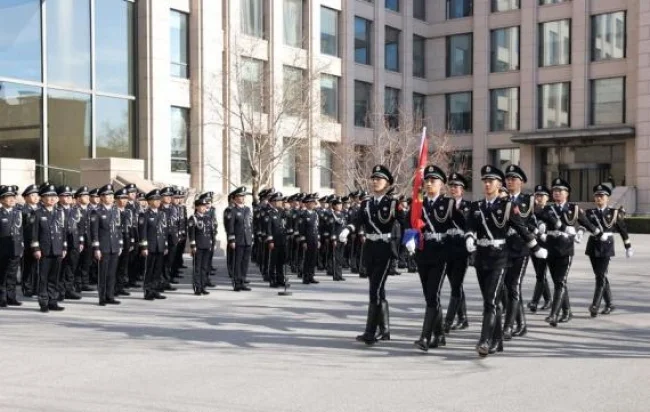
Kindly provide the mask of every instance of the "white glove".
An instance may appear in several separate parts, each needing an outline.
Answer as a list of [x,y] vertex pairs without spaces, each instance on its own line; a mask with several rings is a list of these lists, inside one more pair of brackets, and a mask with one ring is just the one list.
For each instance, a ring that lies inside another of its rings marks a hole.
[[343,243],[345,243],[347,242],[347,238],[350,232],[351,231],[347,228],[344,228],[339,235],[339,241]]
[[600,240],[604,242],[605,242],[609,239],[609,235],[610,234],[604,233],[600,236]]
[[467,237],[465,242],[466,244],[466,250],[470,253],[472,253],[476,251],[476,240],[472,237]]
[[407,242],[406,242],[405,246],[409,254],[411,255],[415,254],[416,248],[416,246],[415,239],[411,239]]
[[546,242],[547,236],[546,234],[542,234],[540,235],[540,239],[542,242]]
[[540,259],[546,259],[548,255],[548,253],[547,249],[543,248],[541,248],[534,252],[534,254],[535,256]]
[[578,244],[582,242],[584,236],[584,232],[583,231],[579,231],[575,236],[575,240],[574,238],[575,243],[579,243]]
[[546,233],[547,228],[545,223],[540,223],[538,226],[538,230],[540,235]]
[[567,226],[565,230],[565,233],[571,236],[572,235],[576,235],[576,229],[572,226]]
[[633,257],[634,253],[634,252],[632,248],[628,248],[627,250],[626,248],[626,257],[629,258]]

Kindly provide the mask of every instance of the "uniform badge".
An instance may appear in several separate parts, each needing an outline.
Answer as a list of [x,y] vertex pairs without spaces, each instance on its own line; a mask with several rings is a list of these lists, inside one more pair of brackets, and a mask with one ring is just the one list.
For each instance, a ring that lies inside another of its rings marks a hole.
[[485,169],[486,172],[489,173],[491,172],[491,167],[489,166],[488,165]]
[[502,214],[502,210],[498,209],[500,210],[497,210],[497,214],[500,215]]
[[236,216],[241,216],[241,214],[242,213],[238,212],[237,211]]
[[387,207],[383,207],[382,209],[383,211],[387,211],[389,209]]
[[376,172],[379,172],[381,170],[380,166],[377,166],[375,169]]

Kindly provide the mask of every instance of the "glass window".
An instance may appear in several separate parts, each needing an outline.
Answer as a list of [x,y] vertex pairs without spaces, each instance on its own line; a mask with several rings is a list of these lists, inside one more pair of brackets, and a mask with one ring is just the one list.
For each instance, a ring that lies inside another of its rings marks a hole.
[[331,147],[329,144],[322,144],[320,152],[321,157],[320,178],[320,186],[323,188],[334,188],[333,170],[333,155]]
[[[95,0],[95,29],[96,33],[95,37],[96,47],[95,57],[96,61],[96,87],[100,91],[126,95],[134,95],[134,3],[127,1],[101,0]],[[173,29],[171,42],[174,42]],[[172,48],[172,56],[174,56],[174,48]]]
[[96,147],[95,152],[97,158],[108,157],[112,157],[133,158],[135,155],[134,151],[135,143],[134,134],[135,102],[132,100],[100,96],[96,96]]
[[491,0],[491,6],[492,12],[501,12],[513,10],[516,10],[520,8],[520,0]]
[[242,32],[247,35],[260,38],[263,38],[265,33],[264,20],[264,0],[241,0],[242,26]]
[[413,76],[421,78],[426,78],[426,39],[420,36],[414,35],[413,38]]
[[35,159],[37,165],[42,164],[42,88],[6,82],[0,82],[0,152],[2,157]]
[[399,50],[400,30],[398,30],[388,26],[385,26],[385,69],[391,71],[398,72],[400,71],[399,56],[400,58]]
[[462,92],[460,93],[446,94],[446,108],[447,130],[450,133],[472,133],[472,92]]
[[447,36],[447,76],[450,77],[454,76],[471,75],[472,73],[472,34],[460,34],[460,35]]
[[337,122],[339,121],[339,108],[338,110],[339,102],[338,103],[339,95],[339,78],[336,76],[323,74],[320,78],[321,96],[321,115],[325,116]]
[[60,86],[90,89],[91,60],[90,51],[90,0],[48,0],[46,9],[48,82]]
[[426,95],[417,93],[413,93],[413,103],[414,125],[414,129],[419,130],[423,125],[426,114]]
[[13,0],[0,2],[0,76],[3,76],[34,81],[41,81],[41,0]]
[[399,0],[385,0],[385,8],[392,11],[399,12]]
[[539,23],[539,67],[570,64],[571,45],[570,36],[570,31],[571,19],[561,20],[543,23]]
[[502,170],[504,170],[510,165],[520,165],[520,148],[508,148],[506,149],[495,149],[490,151],[491,163]]
[[473,154],[472,150],[462,150],[460,151],[453,151],[450,155],[450,159],[448,169],[450,172],[454,172],[461,173],[465,177],[467,182],[467,186],[465,189],[466,192],[472,190],[472,170]]
[[371,65],[371,38],[372,22],[360,17],[355,17],[355,62],[357,63]]
[[285,149],[284,150],[284,154],[282,166],[283,166],[283,186],[295,187],[297,183],[297,148],[296,144],[295,139],[285,137],[284,140]]
[[299,48],[303,47],[303,0],[284,0],[284,43],[287,45]]
[[288,114],[298,116],[306,116],[309,110],[306,106],[306,99],[307,85],[305,81],[305,75],[302,69],[290,66],[283,66],[283,70],[284,106],[283,111]]
[[490,127],[490,131],[511,131],[519,129],[519,88],[504,88],[502,89],[495,89],[490,91],[491,108],[490,117],[491,122]]
[[329,8],[321,6],[321,53],[324,54],[339,57],[339,38],[338,34],[339,28],[339,12]]
[[610,124],[620,124],[625,123],[625,78],[621,77],[619,78],[599,79],[591,81],[591,125]]
[[414,18],[419,20],[426,21],[426,0],[413,0],[413,16]]
[[355,91],[354,124],[359,127],[371,127],[372,94],[372,84],[360,81],[355,81]]
[[48,179],[55,184],[79,185],[80,181],[79,166],[80,159],[91,157],[91,95],[87,94],[50,89],[47,96],[48,102]]
[[189,18],[188,14],[171,9],[170,18],[170,51],[171,73],[172,77],[185,78],[189,78],[189,60],[188,56],[189,40],[189,34],[188,30],[189,24]]
[[189,109],[185,108],[177,107],[172,106],[170,115],[171,121],[171,172],[190,173],[190,144],[190,124]]
[[253,148],[253,140],[251,136],[245,134],[241,136],[240,147],[240,171],[241,183],[251,184],[253,179],[252,174],[252,163],[251,159],[254,157]]
[[557,4],[569,1],[571,0],[539,0],[539,5],[546,5],[553,4]]
[[400,90],[395,88],[386,87],[384,97],[384,111],[385,123],[388,129],[399,129],[400,95]]
[[250,105],[262,113],[266,108],[265,100],[266,92],[266,74],[264,68],[264,61],[251,58],[242,58],[240,63],[241,67],[239,93],[240,98],[242,103]]
[[626,13],[622,11],[620,12],[592,16],[591,49],[592,61],[596,61],[623,58],[625,57],[626,17]]
[[447,8],[447,19],[452,19],[472,16],[473,10],[473,0],[446,0]]
[[520,50],[519,39],[520,27],[510,27],[508,28],[497,29],[491,31],[491,72],[503,72],[519,70],[519,56]]
[[538,92],[538,128],[541,129],[547,128],[570,127],[570,82],[556,83],[540,85]]

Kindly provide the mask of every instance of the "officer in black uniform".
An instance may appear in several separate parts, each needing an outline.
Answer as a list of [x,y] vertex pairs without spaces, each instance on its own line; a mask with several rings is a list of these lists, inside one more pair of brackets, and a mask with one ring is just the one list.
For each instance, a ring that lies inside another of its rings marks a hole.
[[145,300],[166,299],[166,297],[159,292],[162,281],[162,274],[164,266],[164,260],[168,252],[168,247],[167,218],[160,209],[161,199],[161,193],[159,189],[155,189],[146,194],[146,199],[148,203],[147,209],[139,216],[138,223],[139,244],[142,256],[144,257],[144,278],[143,287]]
[[13,306],[20,306],[21,304],[16,297],[17,272],[20,265],[21,258],[24,252],[23,227],[23,216],[21,211],[16,208],[16,199],[18,186],[0,186],[0,307]]
[[614,309],[609,281],[607,277],[610,260],[615,254],[614,234],[618,231],[623,241],[627,258],[631,258],[634,254],[624,220],[626,214],[622,208],[615,209],[608,206],[608,201],[611,194],[610,187],[601,183],[593,187],[595,208],[587,210],[586,215],[593,225],[601,230],[603,234],[596,236],[590,236],[587,243],[586,254],[589,258],[595,276],[596,284],[592,304],[589,309],[591,317],[597,317],[602,300],[605,299],[605,307],[600,314],[610,314]]
[[59,199],[57,207],[63,211],[65,216],[67,230],[66,234],[67,248],[67,252],[66,256],[62,261],[60,280],[59,284],[60,288],[59,301],[66,299],[77,300],[81,299],[80,293],[76,292],[75,281],[75,277],[80,257],[80,253],[84,250],[85,240],[83,233],[79,231],[82,216],[80,211],[76,208],[71,207],[72,203],[72,189],[68,186],[63,185],[57,188]]
[[[468,266],[469,255],[466,249],[464,237],[467,229],[467,216],[470,210],[471,202],[463,198],[464,191],[467,186],[467,180],[462,174],[456,172],[449,174],[448,185],[450,197],[454,200],[454,211],[452,215],[451,227],[447,231],[446,241],[448,253],[446,272],[451,288],[451,294],[443,328],[445,333],[449,334],[451,330],[464,330],[469,326],[463,285]],[[454,323],[457,316],[458,320]]]
[[[216,246],[216,238],[218,231],[218,226],[217,211],[213,204],[214,193],[209,191],[206,199],[209,203],[206,213],[210,216],[212,220],[213,232],[215,236],[215,240],[213,244],[209,258],[211,270],[210,272],[210,276],[216,274],[216,267],[213,266],[213,259],[214,253]],[[209,277],[208,277],[205,284],[208,287],[215,287],[215,284],[212,283]],[[248,284],[248,280],[245,279],[244,282]]]
[[[31,247],[33,227],[35,218],[35,211],[40,207],[39,196],[39,189],[38,185],[32,184],[25,188],[22,194],[25,203],[21,210],[23,223],[23,235],[24,243],[27,248]],[[22,288],[23,296],[30,297],[38,293],[38,283],[37,268],[38,262],[34,257],[33,253],[28,250],[23,257],[22,280]]]
[[146,201],[143,193],[139,192],[135,184],[127,184],[125,187],[129,196],[129,202],[126,208],[130,211],[133,218],[134,226],[134,241],[135,247],[129,254],[128,270],[127,270],[129,278],[128,287],[133,288],[138,288],[141,286],[137,283],[143,277],[144,263],[145,258],[141,255],[141,251],[139,247],[137,247],[140,241],[140,236],[138,232],[138,223],[140,215],[144,212],[145,208],[141,205],[140,201]]
[[[576,204],[567,202],[571,191],[570,183],[561,178],[555,178],[552,184],[553,203],[546,206],[543,211],[541,217],[548,231],[540,236],[546,243],[549,253],[547,262],[550,273],[554,283],[554,290],[553,303],[550,315],[545,319],[551,326],[556,327],[558,323],[564,323],[570,321],[572,316],[567,285],[567,280],[575,252],[573,243],[581,243],[584,236],[583,227],[595,235],[600,235],[602,231],[594,226],[586,217],[583,210]],[[563,312],[560,318],[560,308]]]
[[120,216],[121,228],[122,248],[118,259],[115,280],[115,296],[130,296],[130,292],[126,291],[129,282],[128,265],[130,255],[135,248],[135,235],[137,222],[134,218],[131,210],[127,208],[129,200],[129,195],[126,186],[114,192],[115,203]]
[[338,238],[340,234],[347,226],[347,216],[343,210],[343,201],[341,197],[335,196],[331,201],[331,209],[326,221],[327,227],[326,232],[330,233],[330,237],[327,241],[329,250],[328,254],[329,258],[329,275],[336,281],[345,281],[343,275],[344,255],[346,242],[340,242]]
[[268,206],[268,196],[275,192],[275,188],[266,188],[268,189],[261,190],[258,195],[259,201],[258,205],[254,206],[253,213],[253,228],[255,236],[252,251],[254,261],[257,263],[264,281],[268,281],[268,255],[264,246],[265,244],[262,231],[263,222]]
[[92,261],[92,248],[90,244],[90,211],[89,207],[90,200],[88,186],[82,186],[74,192],[74,198],[77,203],[73,206],[75,218],[78,216],[78,220],[77,229],[79,236],[83,238],[80,249],[74,277],[75,289],[76,293],[91,291],[95,291],[89,284],[89,274]]
[[320,282],[314,278],[317,265],[318,255],[320,246],[319,217],[316,210],[317,204],[317,194],[310,194],[303,199],[303,203],[306,208],[299,219],[299,238],[304,256],[302,270],[302,284],[316,284]]
[[392,230],[396,221],[400,218],[397,209],[397,201],[385,195],[394,182],[391,172],[384,165],[378,165],[373,168],[370,178],[374,196],[362,202],[356,220],[349,225],[347,230],[343,230],[339,236],[339,240],[347,239],[350,231],[356,231],[361,243],[366,243],[363,257],[369,280],[369,301],[366,325],[364,333],[357,336],[357,340],[372,346],[378,339],[376,332],[378,326],[382,321],[386,324],[384,330],[386,337],[380,335],[379,340],[389,340],[390,330],[388,319],[388,305],[385,295],[385,285],[391,260],[397,257],[398,253],[396,239],[392,239]]
[[[529,310],[533,313],[536,313],[540,298],[544,297],[544,303],[540,310],[546,310],[550,309],[552,302],[552,298],[547,278],[547,261],[543,259],[539,259],[532,255],[531,257],[536,275],[536,282],[532,298],[528,305]],[[535,207],[531,217],[531,224],[530,229],[541,235],[540,226],[545,229],[545,225],[541,219],[541,215],[550,197],[550,191],[545,185],[537,185],[535,188]],[[538,238],[538,242],[540,246],[545,247],[545,242]]]
[[326,268],[326,261],[328,260],[326,242],[325,240],[329,238],[330,234],[325,231],[326,227],[325,222],[325,215],[330,213],[330,200],[329,196],[324,196],[320,198],[319,197],[317,206],[315,210],[318,216],[318,225],[319,239],[317,255],[317,262],[316,269],[323,272]]
[[480,356],[484,357],[491,353],[503,351],[503,342],[501,317],[502,309],[499,305],[499,300],[508,259],[508,249],[506,243],[508,232],[512,227],[524,240],[527,247],[540,258],[545,258],[547,252],[537,244],[535,237],[528,229],[523,218],[519,215],[516,207],[507,198],[503,199],[498,196],[498,192],[505,178],[503,172],[494,166],[486,165],[481,170],[483,185],[484,200],[472,202],[468,219],[468,231],[465,236],[467,250],[471,253],[476,251],[475,266],[480,287],[483,298],[483,318],[481,334],[477,346],[477,351]]
[[187,195],[185,191],[181,189],[176,189],[173,199],[173,203],[178,212],[179,220],[178,224],[179,230],[179,241],[174,259],[173,267],[172,279],[177,280],[181,275],[181,269],[184,267],[183,262],[183,256],[187,243],[187,226],[188,218],[187,207],[185,203],[186,197]]
[[265,236],[266,247],[270,256],[268,271],[270,287],[273,288],[285,285],[285,264],[287,260],[286,240],[287,232],[285,217],[285,212],[283,206],[283,196],[281,192],[277,192],[269,196],[269,205],[263,221],[263,232]]
[[98,289],[99,305],[120,304],[114,297],[118,260],[124,246],[123,241],[123,231],[120,213],[114,202],[114,191],[112,185],[108,184],[99,189],[100,203],[91,213],[90,219],[91,235],[91,245],[93,249],[93,257],[98,263]]
[[179,225],[180,217],[178,213],[178,209],[172,204],[172,198],[174,194],[174,188],[170,187],[166,187],[161,190],[162,201],[160,211],[166,216],[167,232],[167,245],[168,252],[165,256],[161,287],[161,291],[173,291],[178,290],[170,284],[173,282],[178,283],[173,278],[173,266],[177,248],[179,243],[180,229]]
[[213,220],[211,216],[206,213],[210,203],[209,199],[205,197],[200,197],[195,200],[195,213],[189,218],[187,227],[191,253],[193,257],[193,288],[195,296],[210,294],[206,289],[206,282],[208,281],[211,268],[211,256],[214,245],[216,233],[214,231]]
[[[359,256],[360,244],[355,232],[351,231],[347,242],[350,250],[349,254],[350,268],[351,273],[359,273]],[[357,220],[357,216],[359,212],[359,190],[350,192],[348,196],[350,200],[350,206],[347,212],[347,222],[354,222]]]
[[[94,188],[89,191],[89,203],[88,207],[90,211],[94,210],[98,207],[100,203],[100,199],[98,193],[99,188]],[[96,285],[98,276],[98,261],[93,258],[91,260],[91,264],[89,272],[89,285]]]
[[228,226],[226,226],[226,231],[228,242],[228,247],[234,250],[233,271],[233,282],[235,292],[252,290],[244,283],[245,281],[249,263],[251,258],[251,250],[253,242],[252,211],[244,203],[247,192],[246,187],[240,187],[229,194],[234,202],[234,206],[231,211],[231,215],[227,217]]
[[293,249],[291,267],[292,272],[298,275],[298,277],[302,277],[302,262],[304,258],[304,253],[300,245],[299,238],[299,220],[302,213],[302,201],[304,197],[304,193],[298,193],[293,200],[293,206],[291,212],[292,241],[291,248]]
[[43,206],[35,211],[34,221],[30,247],[35,258],[38,262],[38,297],[40,309],[43,312],[64,310],[64,308],[58,305],[59,281],[61,262],[67,252],[66,233],[67,229],[64,211],[55,207],[57,200],[57,193],[55,185],[43,184],[39,189],[39,194]]
[[[229,193],[227,199],[228,203],[227,207],[223,210],[223,221],[224,227],[229,227],[229,220],[232,215],[232,209],[235,205],[231,195]],[[234,254],[234,250],[229,247],[226,247],[227,270],[229,278],[232,279],[233,277],[233,271],[234,267],[233,264]]]

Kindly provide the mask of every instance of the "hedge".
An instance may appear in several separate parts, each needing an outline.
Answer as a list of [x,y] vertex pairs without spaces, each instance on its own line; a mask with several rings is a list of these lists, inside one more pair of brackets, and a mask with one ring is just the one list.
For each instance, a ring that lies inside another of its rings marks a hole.
[[626,216],[625,220],[629,233],[644,234],[650,234],[650,216]]

